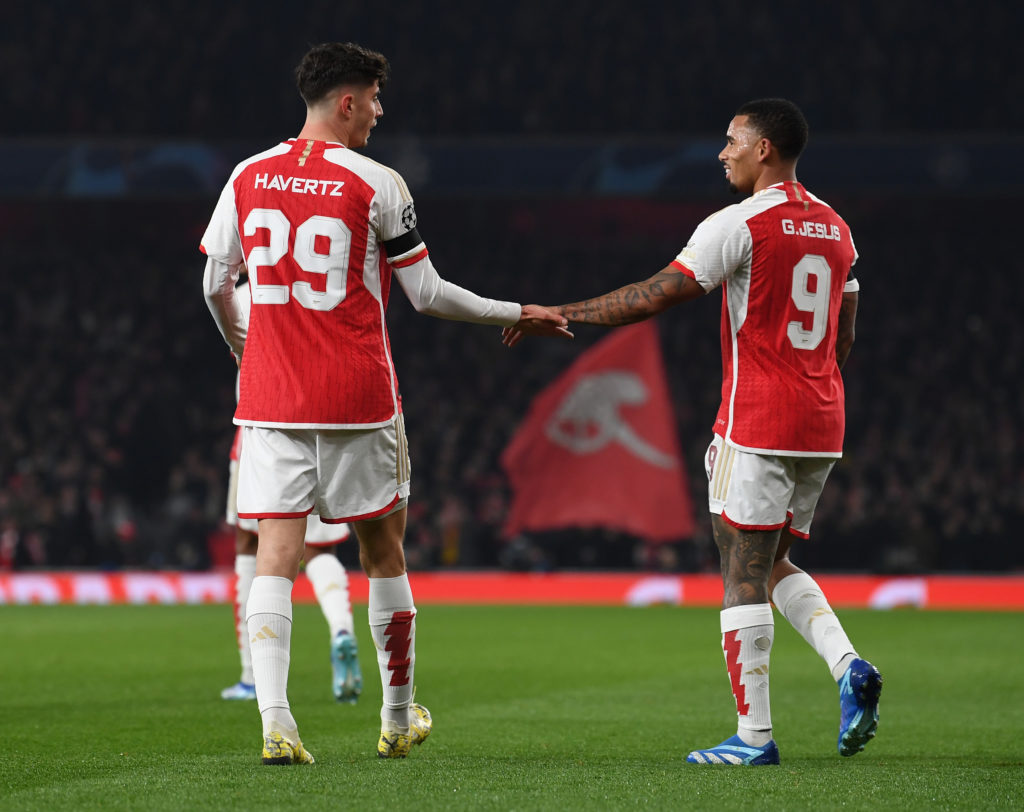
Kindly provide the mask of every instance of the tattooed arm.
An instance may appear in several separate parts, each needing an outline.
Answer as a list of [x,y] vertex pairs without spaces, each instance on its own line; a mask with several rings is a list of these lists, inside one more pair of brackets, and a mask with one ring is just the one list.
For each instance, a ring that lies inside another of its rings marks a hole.
[[[641,321],[656,315],[676,304],[696,298],[704,294],[704,289],[694,279],[678,270],[675,266],[669,265],[646,280],[628,285],[603,295],[571,304],[549,307],[548,309],[563,316],[570,322],[591,324],[611,327],[625,325]],[[503,332],[503,343],[513,347],[524,335],[514,328],[506,328]]]
[[699,297],[705,293],[704,289],[692,278],[670,265],[646,280],[628,285],[604,295],[571,304],[563,305],[552,309],[566,317],[571,322],[595,324],[605,326],[618,326],[638,322],[656,315],[673,305]]

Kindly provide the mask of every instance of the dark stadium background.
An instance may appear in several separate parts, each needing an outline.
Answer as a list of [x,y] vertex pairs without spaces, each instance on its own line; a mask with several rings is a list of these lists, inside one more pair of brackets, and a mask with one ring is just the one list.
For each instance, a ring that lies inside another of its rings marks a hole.
[[[487,295],[546,303],[578,299],[648,275],[671,261],[702,217],[730,202],[715,158],[734,108],[750,98],[782,94],[802,105],[813,131],[799,177],[850,222],[860,254],[861,307],[856,344],[845,374],[849,401],[846,456],[833,473],[815,520],[814,538],[795,555],[811,569],[886,573],[1019,570],[1024,564],[1024,427],[1020,263],[1024,74],[1015,61],[1024,8],[1014,3],[921,3],[891,0],[828,4],[779,0],[767,6],[744,3],[439,3],[411,0],[376,5],[171,2],[159,4],[40,2],[7,10],[0,39],[0,479],[0,568],[136,567],[203,569],[219,561],[235,368],[202,300],[199,239],[221,186],[235,161],[297,132],[303,116],[290,71],[310,43],[335,39],[358,41],[388,54],[394,71],[369,154],[402,171],[416,196],[421,229],[442,275]],[[508,352],[495,331],[419,317],[396,291],[389,315],[415,470],[407,547],[412,567],[716,569],[706,516],[702,459],[719,395],[718,295],[658,319],[698,518],[698,536],[658,550],[613,532],[564,531],[506,543],[497,532],[509,497],[497,459],[535,394],[602,332],[580,328],[573,344],[531,342]]]

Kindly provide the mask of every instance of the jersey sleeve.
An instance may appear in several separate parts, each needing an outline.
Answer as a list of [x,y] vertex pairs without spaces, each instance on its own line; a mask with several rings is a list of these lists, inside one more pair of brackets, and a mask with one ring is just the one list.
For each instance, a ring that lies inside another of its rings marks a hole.
[[371,223],[375,230],[389,263],[396,268],[409,265],[423,258],[427,253],[426,247],[417,229],[417,219],[413,199],[403,178],[396,172],[389,170],[385,173],[384,181],[375,199],[375,210],[371,214]]
[[706,219],[697,227],[686,246],[672,263],[680,270],[695,279],[707,293],[727,280],[737,268],[750,260],[752,252],[752,237],[744,222],[738,222],[727,214],[728,208]]
[[234,183],[237,169],[226,184],[222,191],[200,244],[200,250],[209,257],[233,267],[243,262],[242,248],[238,230]]
[[521,318],[521,306],[517,303],[485,298],[441,278],[431,263],[427,249],[418,231],[415,209],[411,195],[402,177],[392,170],[388,170],[384,182],[377,195],[378,208],[370,217],[388,261],[394,270],[397,280],[417,312],[442,318],[485,324],[508,326],[515,324]]
[[860,288],[859,283],[854,271],[854,267],[859,257],[851,234],[850,239],[853,250],[853,258],[844,287],[843,292],[848,293],[858,292]]

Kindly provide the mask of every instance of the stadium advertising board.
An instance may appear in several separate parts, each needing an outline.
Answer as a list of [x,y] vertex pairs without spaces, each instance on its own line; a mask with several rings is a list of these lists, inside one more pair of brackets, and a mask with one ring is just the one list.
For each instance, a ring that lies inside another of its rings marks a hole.
[[[411,574],[418,604],[521,605],[658,605],[719,606],[721,601],[721,579],[715,574],[668,575],[633,573],[522,573],[453,571]],[[48,572],[0,574],[0,604],[73,604],[78,605],[231,603],[234,573],[132,572],[110,573]],[[935,609],[1024,610],[1024,576],[901,576],[823,575],[817,578],[833,605],[885,609],[908,607]],[[368,595],[367,580],[360,572],[349,573],[352,600],[364,604]],[[296,602],[315,603],[313,588],[304,575],[298,576],[292,597]]]

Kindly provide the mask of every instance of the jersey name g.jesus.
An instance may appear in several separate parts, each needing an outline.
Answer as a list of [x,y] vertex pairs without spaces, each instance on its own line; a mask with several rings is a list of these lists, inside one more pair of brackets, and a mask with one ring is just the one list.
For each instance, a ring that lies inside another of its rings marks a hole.
[[713,431],[739,450],[775,455],[841,457],[845,425],[844,388],[834,349],[842,294],[860,289],[851,269],[858,256],[847,224],[827,204],[807,192],[800,183],[787,181],[770,187],[705,219],[672,264],[708,291],[723,285],[721,332],[723,368],[722,400]]

